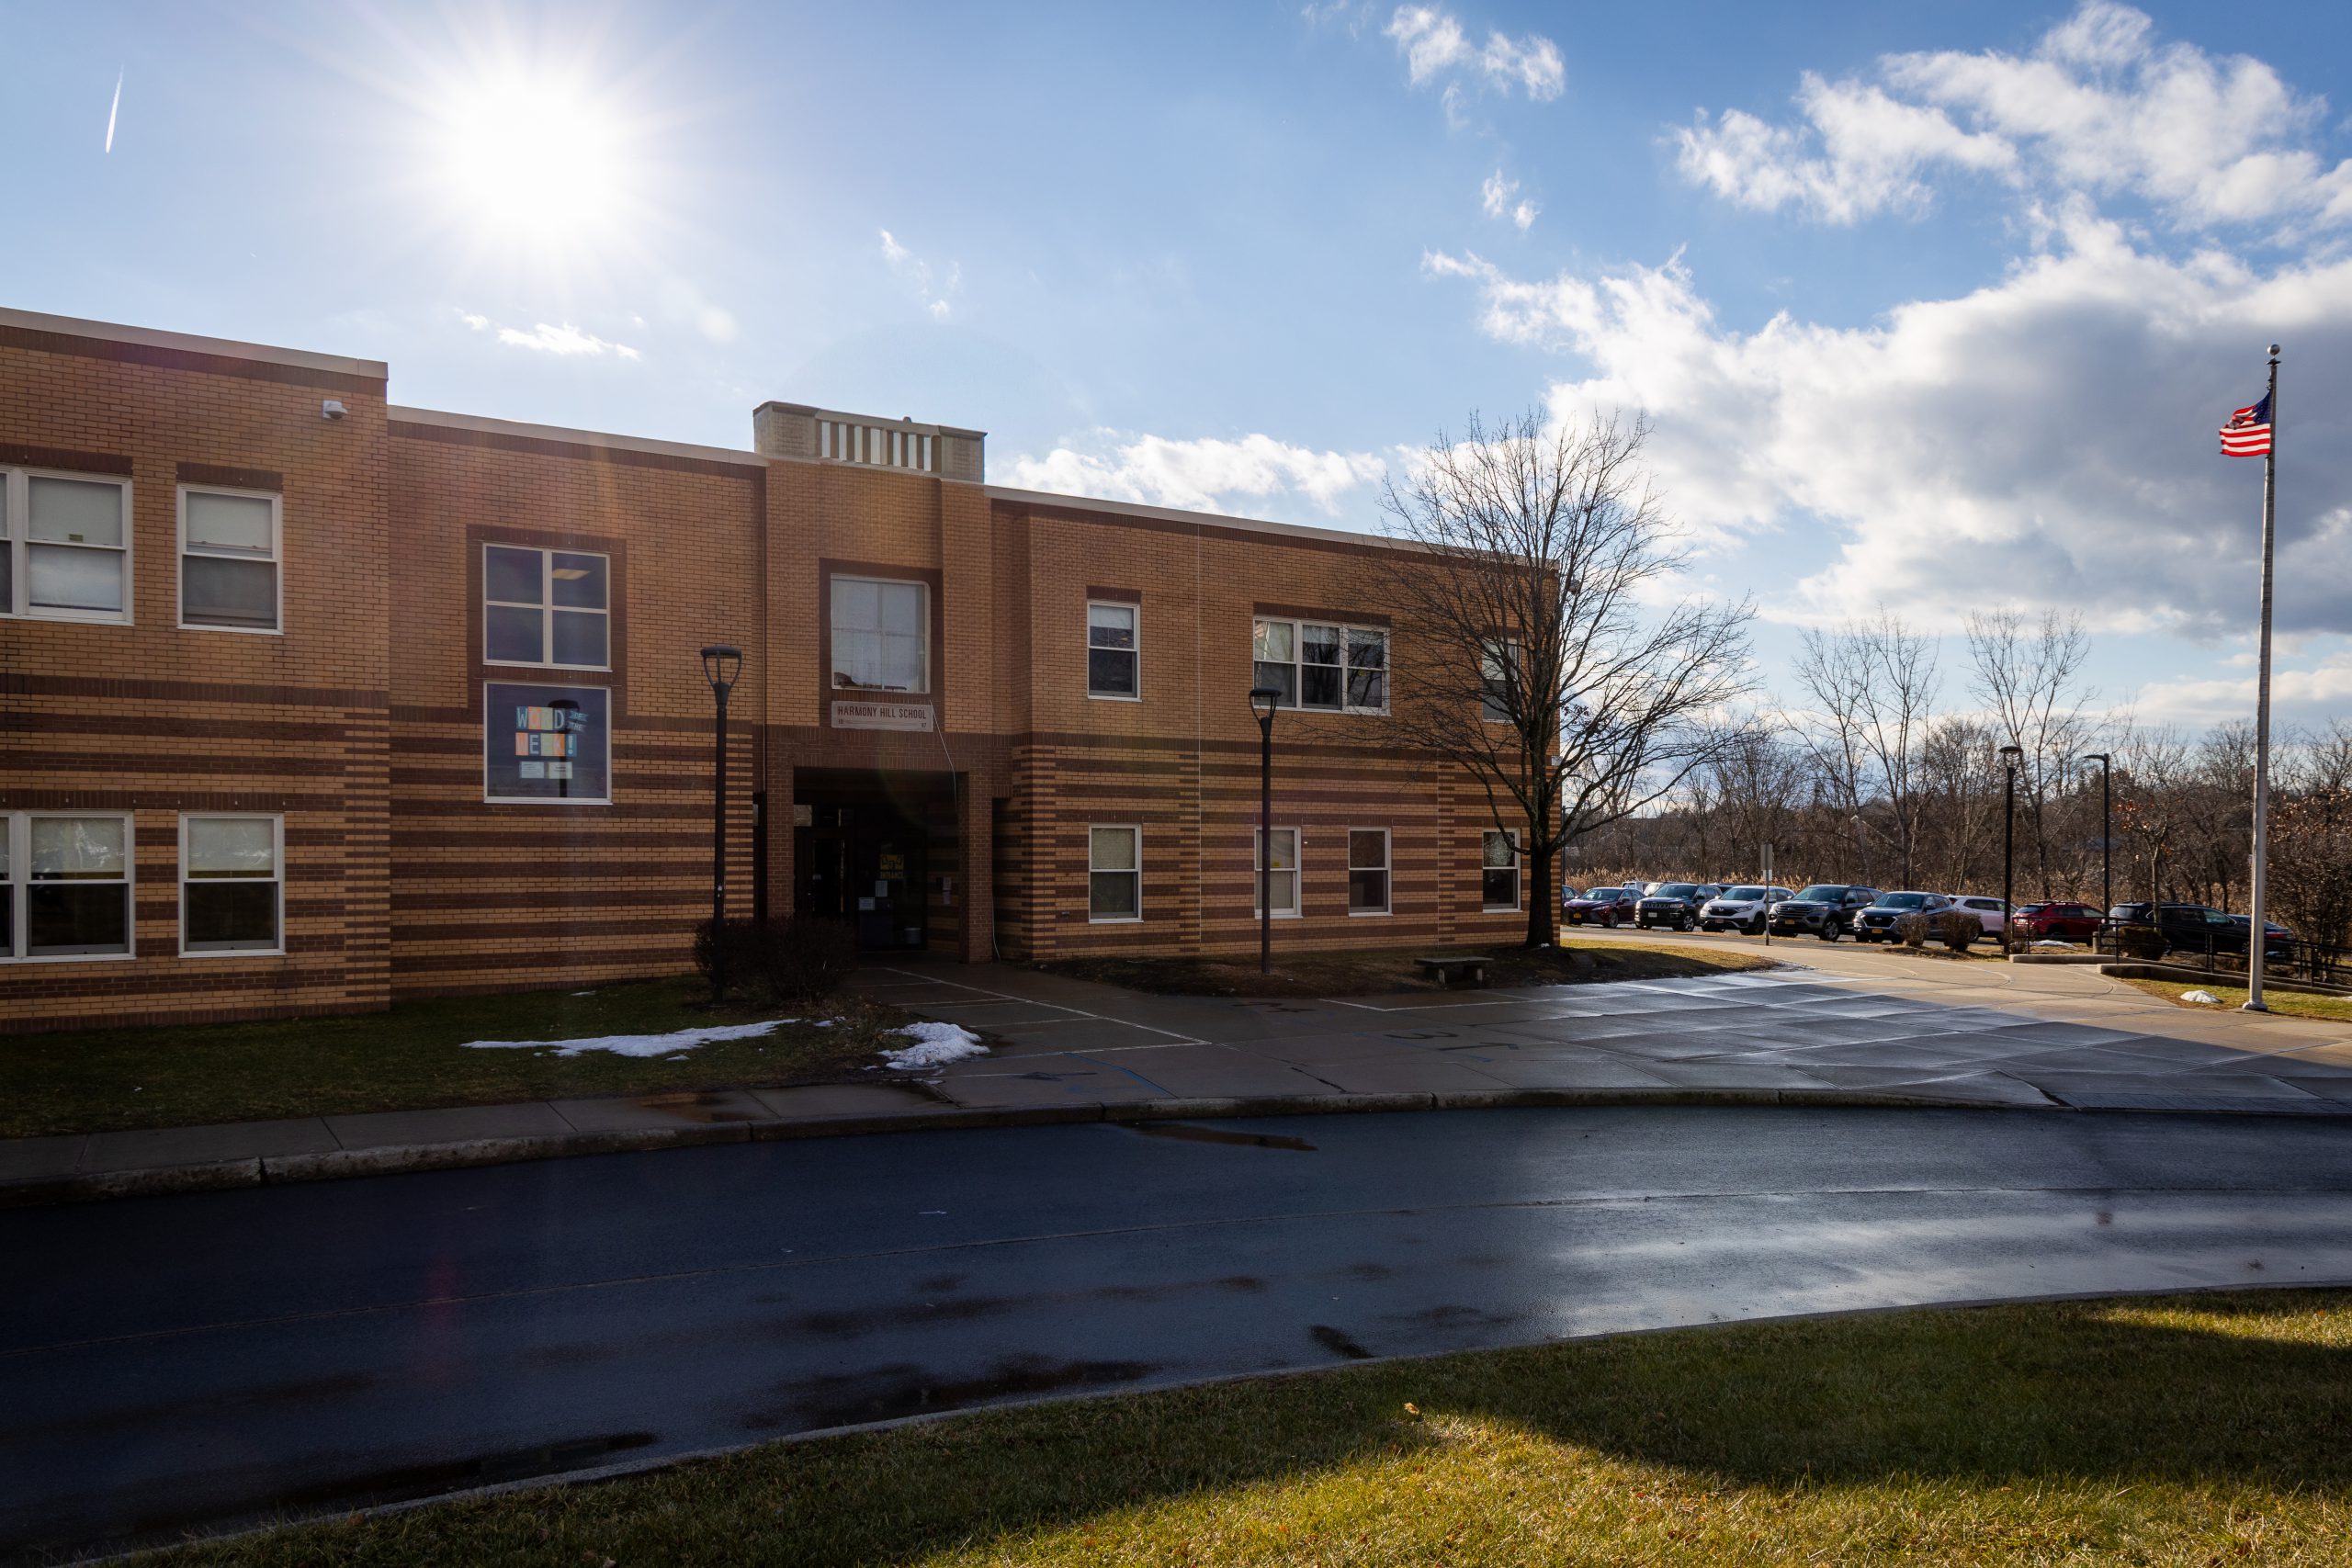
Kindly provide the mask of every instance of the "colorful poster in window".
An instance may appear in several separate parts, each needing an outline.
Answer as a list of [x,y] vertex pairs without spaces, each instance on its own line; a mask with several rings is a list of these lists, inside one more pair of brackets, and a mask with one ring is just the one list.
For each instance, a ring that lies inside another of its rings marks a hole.
[[605,801],[609,799],[609,692],[604,688],[492,682],[485,686],[485,798],[494,801]]

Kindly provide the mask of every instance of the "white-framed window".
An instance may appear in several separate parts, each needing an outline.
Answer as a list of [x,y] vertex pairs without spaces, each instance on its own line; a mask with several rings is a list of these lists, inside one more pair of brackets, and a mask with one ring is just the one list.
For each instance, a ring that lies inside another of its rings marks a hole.
[[1390,909],[1390,834],[1387,829],[1351,829],[1348,833],[1349,910],[1350,915],[1386,915]]
[[130,622],[131,488],[127,479],[34,468],[0,468],[0,615],[117,623]]
[[282,628],[281,567],[282,499],[273,492],[183,485],[177,490],[180,561],[179,625],[183,626],[277,634]]
[[1253,684],[1283,693],[1279,705],[1317,711],[1385,713],[1387,708],[1388,632],[1383,627],[1261,617],[1253,622]]
[[1520,846],[1517,832],[1487,829],[1482,835],[1482,905],[1489,912],[1518,910],[1521,906],[1521,884]]
[[1140,921],[1140,828],[1130,825],[1096,825],[1089,829],[1089,919],[1096,923]]
[[[1277,827],[1265,835],[1252,829],[1253,853],[1251,896],[1253,916],[1262,914],[1267,906],[1260,904],[1260,888],[1264,887],[1273,919],[1295,918],[1300,914],[1298,874],[1298,829]],[[1272,852],[1271,866],[1262,856],[1270,836]]]
[[602,670],[610,668],[609,558],[604,554],[485,543],[482,573],[483,658],[486,662]]
[[1087,604],[1089,696],[1119,700],[1139,700],[1139,606],[1134,603],[1095,601]]
[[283,823],[276,815],[184,814],[180,819],[180,875],[181,951],[184,955],[276,953],[283,951]]
[[484,801],[492,804],[605,805],[611,803],[611,696],[607,688],[499,682],[484,683]]
[[1481,655],[1481,717],[1487,723],[1506,724],[1513,722],[1512,686],[1519,673],[1520,644],[1514,639],[1498,638],[1487,640]]
[[928,692],[929,589],[927,583],[835,575],[830,584],[831,684],[837,689],[874,690],[919,694]]
[[132,890],[135,838],[131,818],[120,813],[19,812],[0,815],[0,881],[5,881],[6,914],[0,917],[0,958],[36,960],[127,957],[133,955]]

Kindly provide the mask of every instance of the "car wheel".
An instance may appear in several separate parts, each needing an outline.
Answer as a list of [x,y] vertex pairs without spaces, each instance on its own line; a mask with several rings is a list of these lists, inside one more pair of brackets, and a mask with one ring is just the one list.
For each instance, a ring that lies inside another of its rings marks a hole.
[[1696,929],[1696,922],[1686,915],[1679,923],[1679,930],[1686,934]]
[[1826,924],[1820,934],[1820,940],[1833,944],[1837,942],[1840,934],[1838,927],[1833,923]]
[[1747,934],[1753,936],[1760,936],[1766,933],[1767,921],[1759,915],[1751,920],[1747,929]]

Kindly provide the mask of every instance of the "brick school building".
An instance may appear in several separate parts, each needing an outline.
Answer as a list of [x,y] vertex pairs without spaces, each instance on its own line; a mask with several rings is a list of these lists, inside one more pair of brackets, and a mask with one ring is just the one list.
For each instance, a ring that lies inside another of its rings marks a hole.
[[1518,855],[1466,776],[1381,737],[1391,666],[1415,657],[1414,637],[1376,601],[1374,553],[1398,547],[1361,535],[989,486],[981,432],[772,401],[755,410],[749,450],[705,447],[393,405],[384,363],[0,310],[0,1030],[378,1010],[402,997],[597,983],[683,971],[713,882],[714,704],[699,649],[741,648],[727,742],[729,912],[847,919],[866,945],[978,959],[1253,951],[1257,939],[1259,738],[1249,691],[1277,686],[1272,896],[1276,943],[1295,949],[1418,946],[1510,938],[1523,927]]

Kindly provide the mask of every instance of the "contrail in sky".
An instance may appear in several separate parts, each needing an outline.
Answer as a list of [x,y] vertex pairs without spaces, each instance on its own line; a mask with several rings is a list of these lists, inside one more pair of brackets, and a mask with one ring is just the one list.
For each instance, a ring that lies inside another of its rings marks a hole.
[[115,132],[123,77],[119,70],[110,108],[105,141],[105,152],[110,153]]

